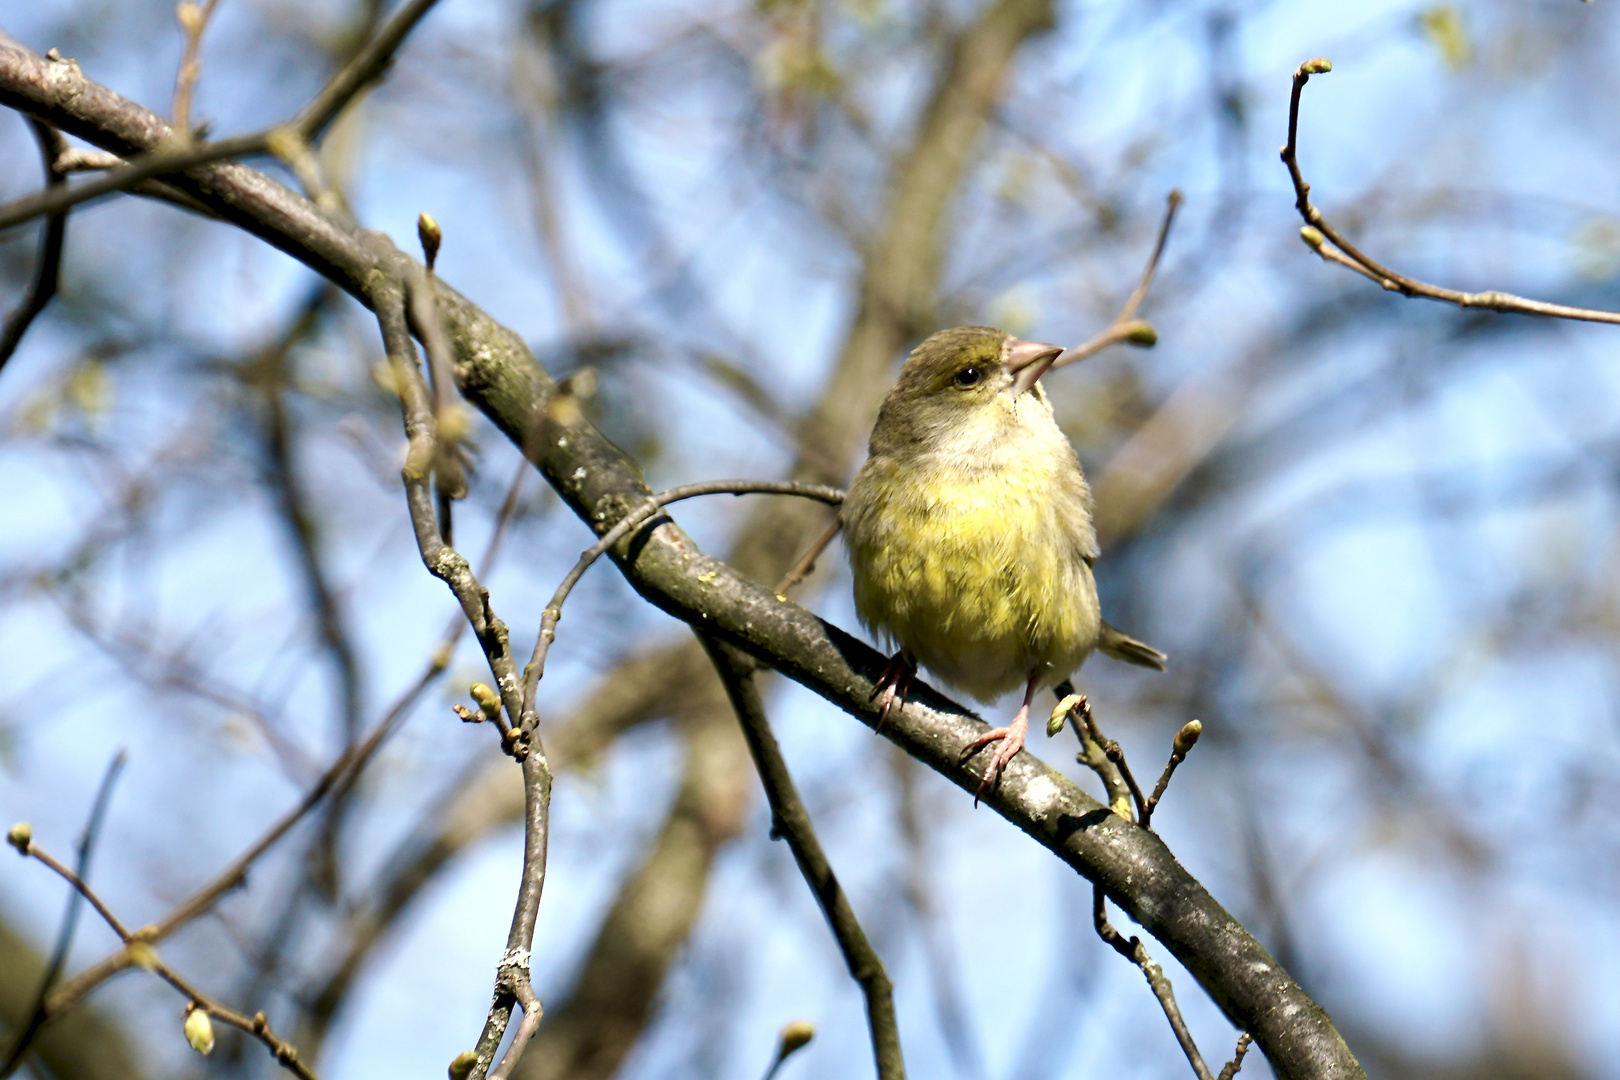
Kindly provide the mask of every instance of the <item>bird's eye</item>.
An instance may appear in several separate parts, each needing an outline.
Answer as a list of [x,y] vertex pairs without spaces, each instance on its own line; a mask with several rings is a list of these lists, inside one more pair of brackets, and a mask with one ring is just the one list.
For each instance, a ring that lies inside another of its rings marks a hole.
[[967,388],[977,385],[984,378],[984,372],[980,367],[970,366],[956,372],[953,378],[955,385],[961,388]]

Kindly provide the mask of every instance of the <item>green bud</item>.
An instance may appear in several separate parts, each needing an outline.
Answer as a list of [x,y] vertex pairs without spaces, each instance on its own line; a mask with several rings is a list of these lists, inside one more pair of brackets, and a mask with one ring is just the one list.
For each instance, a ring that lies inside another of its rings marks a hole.
[[465,1080],[471,1073],[479,1060],[478,1054],[471,1050],[466,1050],[457,1055],[448,1066],[448,1074],[449,1080]]
[[814,1038],[815,1030],[810,1022],[803,1020],[795,1020],[781,1028],[779,1058],[785,1058],[807,1045]]
[[186,1039],[193,1050],[202,1055],[208,1055],[214,1047],[215,1039],[211,1020],[207,1012],[193,1002],[188,1005],[183,1028]]
[[8,843],[24,856],[28,855],[32,836],[30,823],[26,822],[19,822],[8,831],[6,838]]
[[126,945],[126,952],[130,961],[134,966],[147,971],[154,971],[161,962],[156,949],[149,941],[137,938]]
[[1330,60],[1324,57],[1319,57],[1303,63],[1299,69],[1299,73],[1307,76],[1331,72],[1332,64]]
[[430,271],[433,269],[442,240],[442,231],[434,218],[423,211],[419,216],[417,225],[419,238],[424,254],[427,267]]
[[1125,327],[1125,335],[1123,339],[1128,344],[1139,347],[1148,348],[1155,346],[1158,341],[1158,336],[1155,328],[1145,320],[1134,320]]
[[478,682],[470,685],[469,692],[479,706],[487,715],[498,716],[501,708],[501,699],[494,689],[486,683]]
[[1200,720],[1194,719],[1183,725],[1174,738],[1173,749],[1179,755],[1186,755],[1197,742],[1202,732],[1202,725]]
[[1314,226],[1306,225],[1301,228],[1299,235],[1304,243],[1313,250],[1320,250],[1325,242],[1325,236]]
[[1063,728],[1067,718],[1083,699],[1081,695],[1075,694],[1070,694],[1059,701],[1052,711],[1046,728],[1047,736],[1052,737],[1059,733]]

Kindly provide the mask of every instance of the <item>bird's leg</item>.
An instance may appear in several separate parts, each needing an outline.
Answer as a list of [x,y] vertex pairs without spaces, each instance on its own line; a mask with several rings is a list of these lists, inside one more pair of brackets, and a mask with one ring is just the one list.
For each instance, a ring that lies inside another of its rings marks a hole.
[[903,647],[890,658],[883,672],[875,684],[869,699],[882,695],[879,719],[873,733],[880,733],[886,725],[891,709],[903,706],[911,684],[915,678],[917,671],[916,659]]
[[985,768],[979,785],[975,793],[975,806],[984,792],[997,784],[1005,767],[1024,746],[1028,727],[1028,715],[1038,673],[1032,672],[1027,683],[1022,706],[1010,725],[993,729],[977,739],[966,747],[960,759],[964,761],[986,745],[999,741],[999,745]]

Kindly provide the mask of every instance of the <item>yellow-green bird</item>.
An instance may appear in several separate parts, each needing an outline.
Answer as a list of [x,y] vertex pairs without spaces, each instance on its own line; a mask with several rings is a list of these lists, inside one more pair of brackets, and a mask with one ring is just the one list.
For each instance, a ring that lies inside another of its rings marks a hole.
[[1098,553],[1089,486],[1038,379],[1064,359],[1062,347],[1022,340],[992,327],[970,326],[938,331],[913,350],[883,404],[870,440],[870,456],[852,481],[842,511],[858,616],[869,630],[898,647],[878,686],[884,695],[879,727],[897,701],[902,701],[919,662],[948,683],[985,703],[1023,685],[1023,704],[1011,725],[995,728],[971,745],[970,752],[999,741],[978,788],[982,795],[1024,745],[1031,699],[1038,688],[1060,685],[1096,650],[1130,663],[1163,670],[1166,656],[1102,621],[1092,567]]

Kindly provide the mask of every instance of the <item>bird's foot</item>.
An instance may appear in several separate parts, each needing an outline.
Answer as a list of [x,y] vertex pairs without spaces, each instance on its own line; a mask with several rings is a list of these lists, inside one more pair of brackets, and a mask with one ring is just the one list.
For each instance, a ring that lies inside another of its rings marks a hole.
[[873,733],[881,733],[886,724],[892,709],[903,707],[907,695],[917,673],[917,667],[914,658],[902,648],[890,658],[883,672],[875,684],[869,699],[882,695],[878,722]]
[[981,749],[992,743],[999,743],[991,758],[986,764],[974,798],[975,808],[984,793],[997,785],[1006,766],[1024,748],[1028,719],[1028,701],[1009,726],[995,728],[976,739],[965,748],[960,759],[964,762]]

